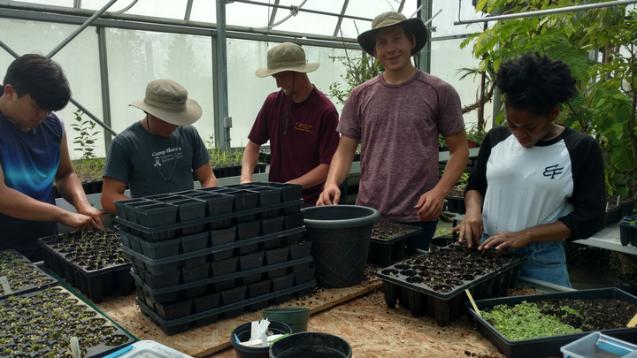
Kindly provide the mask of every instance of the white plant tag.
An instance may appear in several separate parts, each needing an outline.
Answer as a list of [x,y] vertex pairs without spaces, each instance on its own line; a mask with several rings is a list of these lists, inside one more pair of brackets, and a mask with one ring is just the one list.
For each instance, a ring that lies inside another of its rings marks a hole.
[[3,291],[5,295],[12,294],[13,292],[13,291],[10,286],[9,282],[6,276],[1,276],[0,279],[0,284],[2,287]]

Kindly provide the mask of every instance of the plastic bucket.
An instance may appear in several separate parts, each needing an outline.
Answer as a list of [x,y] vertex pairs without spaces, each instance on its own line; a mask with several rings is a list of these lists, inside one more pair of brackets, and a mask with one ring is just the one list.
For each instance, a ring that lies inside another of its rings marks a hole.
[[308,308],[300,307],[288,307],[286,308],[271,308],[263,310],[262,314],[264,318],[267,318],[272,321],[281,322],[287,324],[291,329],[293,333],[303,332],[308,330],[307,329],[310,312]]
[[368,207],[352,205],[325,206],[311,207],[302,209],[304,217],[304,223],[307,229],[307,235],[312,242],[312,255],[315,261],[317,282],[320,286],[330,288],[339,288],[353,286],[363,281],[368,254],[372,228],[375,223],[381,218],[377,210]]
[[[269,351],[270,347],[250,347],[244,346],[237,342],[237,338],[242,342],[246,341],[250,338],[251,330],[251,322],[248,322],[237,327],[231,334],[230,341],[234,348],[238,358],[269,358]],[[270,322],[269,330],[276,334],[287,334],[291,333],[291,328],[284,323],[278,322]]]
[[301,357],[306,358],[348,358],[352,357],[352,351],[350,346],[346,341],[339,337],[330,334],[311,332],[304,332],[291,335],[273,343],[270,349],[269,358],[297,358]]

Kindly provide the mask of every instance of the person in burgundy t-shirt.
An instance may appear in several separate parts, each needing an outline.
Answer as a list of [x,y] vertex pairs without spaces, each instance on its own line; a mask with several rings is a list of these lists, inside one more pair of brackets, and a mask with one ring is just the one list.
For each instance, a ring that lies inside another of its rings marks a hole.
[[[468,159],[468,152],[459,96],[453,87],[439,78],[418,70],[411,62],[411,56],[419,51],[428,41],[428,30],[419,18],[407,19],[401,14],[396,12],[387,12],[376,17],[372,23],[372,29],[359,35],[358,41],[362,48],[381,62],[385,72],[354,88],[343,109],[338,129],[342,136],[318,204],[337,204],[340,198],[339,183],[346,179],[357,144],[361,144],[362,162],[357,204],[376,208],[386,219],[420,225],[424,231],[418,247],[426,249],[433,234],[447,193],[457,181],[464,170]],[[442,177],[438,173],[438,134],[443,135],[450,150],[450,157]]]
[[339,136],[336,130],[338,123],[338,114],[332,102],[310,82],[306,73],[318,69],[319,63],[307,63],[303,49],[298,45],[291,43],[281,43],[268,51],[267,68],[256,70],[257,77],[274,76],[280,91],[272,93],[268,96],[259,112],[249,135],[249,140],[243,155],[241,183],[250,182],[258,157],[260,146],[269,140],[272,156],[269,174],[269,180],[273,182],[285,182],[303,185],[303,198],[306,203],[314,204],[322,190],[332,157],[338,145]]

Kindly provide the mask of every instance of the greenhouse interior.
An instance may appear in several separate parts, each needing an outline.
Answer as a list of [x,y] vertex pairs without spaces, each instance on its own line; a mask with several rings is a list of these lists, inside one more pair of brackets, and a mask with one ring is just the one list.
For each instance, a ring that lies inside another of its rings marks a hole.
[[325,357],[637,357],[637,0],[0,0],[0,303],[0,357]]

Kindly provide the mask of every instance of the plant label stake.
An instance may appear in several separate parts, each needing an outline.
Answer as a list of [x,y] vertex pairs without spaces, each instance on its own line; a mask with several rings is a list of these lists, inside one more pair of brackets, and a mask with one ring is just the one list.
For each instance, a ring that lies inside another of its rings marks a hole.
[[71,353],[73,357],[74,358],[82,358],[81,356],[81,352],[79,344],[79,339],[75,336],[70,338],[70,343]]
[[477,306],[472,295],[468,289],[465,289],[465,292],[474,310],[479,317],[482,317],[480,311]]
[[13,293],[13,291],[10,286],[9,282],[6,276],[1,276],[0,279],[0,284],[2,287],[3,291],[5,295],[8,295]]
[[627,327],[631,328],[636,326],[637,324],[637,314],[635,314],[632,318],[627,324],[626,327]]

